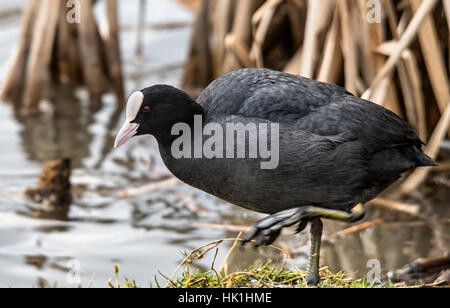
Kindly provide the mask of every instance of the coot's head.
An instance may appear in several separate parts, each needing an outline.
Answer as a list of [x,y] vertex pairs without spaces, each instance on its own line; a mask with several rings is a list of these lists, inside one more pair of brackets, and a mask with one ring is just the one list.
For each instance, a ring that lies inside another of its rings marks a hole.
[[203,114],[203,109],[188,95],[184,92],[171,86],[163,85],[156,85],[137,92],[133,93],[129,99],[126,108],[126,120],[115,141],[115,148],[121,146],[134,136],[151,134],[159,139],[170,138],[171,128],[178,123],[186,123],[190,125],[194,122],[194,116]]

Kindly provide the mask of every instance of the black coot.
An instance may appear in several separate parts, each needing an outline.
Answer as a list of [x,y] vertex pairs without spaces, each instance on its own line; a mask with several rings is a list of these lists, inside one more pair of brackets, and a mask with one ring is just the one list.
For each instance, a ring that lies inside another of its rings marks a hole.
[[[434,161],[422,152],[422,143],[412,128],[403,120],[387,109],[354,96],[341,87],[266,69],[242,69],[230,73],[213,82],[196,101],[180,90],[169,86],[160,85],[147,88],[132,95],[127,105],[127,120],[116,140],[116,146],[120,146],[133,136],[150,134],[156,136],[163,160],[173,174],[186,183],[239,206],[271,215],[256,224],[246,237],[244,243],[255,240],[255,246],[272,244],[276,239],[282,228],[296,225],[299,232],[311,223],[311,254],[307,280],[311,286],[320,282],[318,271],[322,226],[321,217],[351,222],[361,219],[364,214],[361,204],[371,200],[399,178],[402,173],[417,167],[434,166]],[[262,162],[267,162],[268,157],[244,155],[238,156],[240,142],[245,142],[249,154],[254,128],[266,132],[267,150],[278,148],[276,166],[262,169]],[[199,148],[213,136],[215,131],[216,143],[211,148],[216,155],[199,153]],[[193,136],[181,145],[178,134],[188,128]],[[201,127],[209,127],[207,134],[200,134],[196,122],[200,117],[203,121]],[[229,124],[235,124],[232,139],[225,137]],[[193,154],[181,157],[173,152],[175,143],[183,153]],[[225,149],[231,142],[233,149]],[[227,141],[221,147],[219,140]],[[203,139],[195,139],[199,133]]]

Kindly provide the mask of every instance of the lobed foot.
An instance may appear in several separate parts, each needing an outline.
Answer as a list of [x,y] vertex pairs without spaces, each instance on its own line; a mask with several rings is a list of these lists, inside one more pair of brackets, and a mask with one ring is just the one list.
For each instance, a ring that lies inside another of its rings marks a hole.
[[253,240],[255,241],[254,246],[255,248],[259,247],[263,245],[271,245],[277,239],[280,234],[282,229],[293,225],[299,223],[299,227],[297,228],[297,232],[301,232],[305,229],[307,225],[306,214],[301,208],[296,208],[280,212],[275,214],[267,217],[260,221],[256,223],[253,227],[247,234],[244,238],[242,245],[244,246],[248,243]]
[[298,223],[297,232],[303,231],[306,227],[308,223],[311,223],[311,250],[307,276],[307,284],[314,287],[320,283],[319,269],[320,251],[320,244],[322,233],[323,224],[320,218],[324,218],[348,222],[354,222],[364,217],[364,210],[362,204],[359,204],[350,212],[327,209],[311,206],[306,206],[283,211],[267,217],[256,223],[243,239],[242,247],[254,239],[254,248],[264,245],[271,245],[279,236],[283,228],[292,226]]

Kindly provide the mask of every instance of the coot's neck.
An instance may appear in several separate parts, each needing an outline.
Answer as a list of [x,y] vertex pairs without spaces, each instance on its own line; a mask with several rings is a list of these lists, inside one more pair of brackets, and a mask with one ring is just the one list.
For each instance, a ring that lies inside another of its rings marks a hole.
[[[187,137],[190,141],[190,145],[192,157],[194,157],[195,140],[198,138],[202,138],[202,130],[206,114],[202,106],[200,106],[194,99],[190,98],[182,102],[178,102],[176,110],[173,110],[170,119],[165,119],[161,121],[165,124],[160,125],[158,130],[153,133],[158,142],[161,156],[168,169],[178,178],[196,187],[195,177],[192,177],[192,170],[198,169],[198,164],[201,163],[199,159],[177,159],[172,151],[172,147],[175,141],[183,135],[185,134],[184,128],[189,127],[189,134]],[[174,130],[177,135],[172,135],[172,130],[178,123],[183,131]],[[198,116],[201,116],[202,122],[198,121]],[[180,143],[174,146],[176,147],[180,147]],[[189,140],[183,139],[187,143]]]
[[156,130],[152,132],[158,142],[159,146],[166,149],[170,151],[172,144],[181,135],[172,135],[173,128],[177,125],[181,125],[180,127],[187,125],[190,129],[193,135],[194,129],[195,118],[199,116],[203,118],[205,117],[205,112],[202,106],[199,105],[195,100],[191,98],[186,96],[186,100],[178,103],[175,108],[167,113],[171,116],[168,118],[162,118],[160,124]]
[[156,137],[158,142],[159,148],[160,153],[163,161],[166,166],[172,174],[184,182],[190,185],[201,189],[201,183],[197,181],[203,177],[196,177],[195,169],[196,171],[202,170],[202,164],[205,162],[201,159],[195,159],[193,154],[194,150],[194,129],[192,124],[191,131],[193,135],[191,140],[191,144],[192,156],[189,158],[178,158],[174,157],[174,153],[172,151],[172,145],[174,140],[181,136],[173,136],[169,137],[161,138]]

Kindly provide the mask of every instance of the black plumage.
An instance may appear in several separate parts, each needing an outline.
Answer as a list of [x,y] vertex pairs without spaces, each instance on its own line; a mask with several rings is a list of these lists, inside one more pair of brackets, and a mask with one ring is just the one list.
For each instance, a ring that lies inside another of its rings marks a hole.
[[[235,71],[216,80],[201,94],[197,101],[203,109],[205,125],[211,122],[223,124],[231,122],[244,123],[276,122],[280,124],[280,164],[275,170],[260,170],[259,161],[251,159],[224,160],[220,159],[172,159],[169,146],[160,147],[163,158],[169,169],[185,182],[237,205],[259,212],[271,214],[287,209],[304,205],[309,205],[349,211],[355,204],[368,202],[399,178],[401,174],[415,167],[433,165],[433,161],[420,151],[422,144],[415,132],[406,122],[390,111],[373,103],[357,98],[338,86],[318,82],[305,78],[264,69],[245,69]],[[180,91],[170,87],[162,89],[161,98],[165,101],[170,99],[172,91]],[[152,97],[148,101],[153,110],[157,99]],[[180,119],[172,123],[168,122],[167,129]],[[158,91],[155,87],[148,91]]]
[[[133,122],[139,124],[137,135],[152,134],[157,138],[163,160],[172,173],[186,183],[244,208],[273,215],[255,227],[250,238],[257,238],[259,244],[273,242],[283,227],[298,223],[304,228],[306,222],[329,215],[310,214],[318,209],[324,209],[349,213],[356,204],[370,201],[400,177],[402,173],[415,168],[436,165],[421,149],[423,144],[414,131],[404,120],[385,108],[354,96],[341,87],[266,69],[242,69],[228,74],[213,82],[196,101],[180,90],[169,86],[155,86],[143,90],[143,106]],[[260,159],[225,159],[189,158],[175,159],[171,152],[171,143],[175,137],[171,135],[170,127],[179,122],[184,122],[192,126],[194,115],[203,115],[204,124],[217,123],[223,127],[228,123],[279,123],[279,166],[274,169],[264,170],[260,168]],[[147,114],[141,110],[147,105],[152,110]],[[317,277],[312,277],[310,283],[317,283]]]

